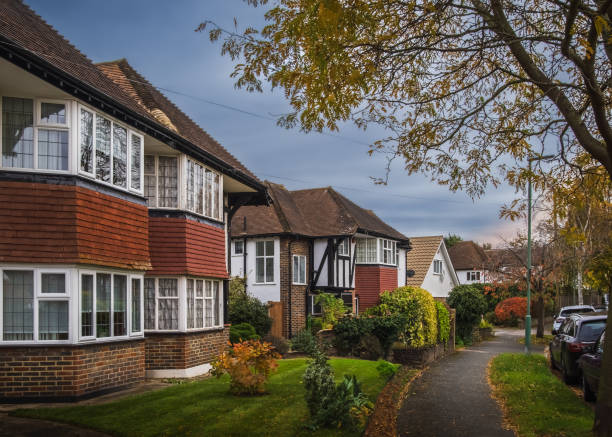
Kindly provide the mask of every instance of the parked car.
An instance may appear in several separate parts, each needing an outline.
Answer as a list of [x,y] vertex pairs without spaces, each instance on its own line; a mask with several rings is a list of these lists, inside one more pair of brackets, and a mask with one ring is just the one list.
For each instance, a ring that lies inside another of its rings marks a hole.
[[556,335],[558,332],[560,327],[567,317],[572,314],[579,313],[586,313],[595,311],[594,307],[589,305],[576,305],[574,306],[566,306],[561,308],[558,315],[554,317],[552,329],[552,335]]
[[582,354],[592,351],[597,340],[605,328],[607,317],[607,313],[589,313],[585,314],[572,314],[565,320],[558,333],[549,344],[551,365],[562,371],[563,379],[566,383],[573,383],[580,375],[580,369],[578,368],[577,361]]
[[605,330],[599,338],[592,352],[584,354],[579,358],[578,363],[582,376],[582,388],[585,401],[595,401],[599,386],[599,382],[605,335]]

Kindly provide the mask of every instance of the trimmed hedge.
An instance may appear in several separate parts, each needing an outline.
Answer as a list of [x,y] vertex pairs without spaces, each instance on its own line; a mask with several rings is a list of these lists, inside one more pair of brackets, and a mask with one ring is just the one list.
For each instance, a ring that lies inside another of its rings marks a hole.
[[435,301],[436,311],[437,309],[438,329],[438,342],[445,343],[449,340],[450,336],[450,315],[445,305],[440,302]]
[[483,295],[478,287],[471,285],[458,285],[450,293],[447,301],[450,307],[456,309],[456,323],[458,335],[465,341],[470,341],[473,329],[480,322],[482,315],[487,310],[487,304]]

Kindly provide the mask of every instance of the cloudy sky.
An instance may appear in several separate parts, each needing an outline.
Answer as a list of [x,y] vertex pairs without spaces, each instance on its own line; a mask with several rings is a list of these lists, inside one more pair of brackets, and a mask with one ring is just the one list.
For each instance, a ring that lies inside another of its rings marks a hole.
[[381,218],[407,236],[432,235],[455,233],[466,239],[496,244],[516,233],[518,224],[498,220],[499,207],[517,196],[509,187],[491,188],[484,197],[473,201],[464,193],[452,193],[421,175],[406,176],[399,161],[394,164],[387,186],[374,185],[370,178],[384,176],[386,160],[381,156],[368,157],[366,144],[379,138],[375,128],[365,132],[347,124],[334,136],[283,129],[276,126],[274,116],[288,111],[288,104],[279,91],[251,94],[234,88],[231,77],[232,65],[230,58],[221,57],[219,44],[211,44],[206,34],[193,32],[200,22],[210,19],[225,28],[232,28],[234,16],[242,24],[258,24],[263,22],[261,10],[246,6],[242,0],[129,0],[82,1],[78,0],[25,0],[31,7],[93,61],[98,62],[124,58],[154,85],[164,89],[164,93],[259,177],[282,184],[291,189],[332,186],[361,206],[375,211]]

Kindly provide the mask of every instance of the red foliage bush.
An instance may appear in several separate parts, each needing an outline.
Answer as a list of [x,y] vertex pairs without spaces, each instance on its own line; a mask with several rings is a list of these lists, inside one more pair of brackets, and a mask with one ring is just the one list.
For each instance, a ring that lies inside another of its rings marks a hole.
[[511,297],[498,303],[495,309],[495,314],[498,320],[503,323],[514,323],[520,319],[524,319],[526,315],[527,303],[527,299],[524,297]]

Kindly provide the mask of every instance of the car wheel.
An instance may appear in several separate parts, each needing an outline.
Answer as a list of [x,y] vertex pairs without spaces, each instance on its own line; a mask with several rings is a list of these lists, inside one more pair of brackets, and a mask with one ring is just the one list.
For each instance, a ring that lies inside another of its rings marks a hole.
[[596,397],[594,393],[591,389],[583,373],[581,380],[582,382],[582,390],[584,398],[584,400],[588,402],[592,402],[596,400]]

